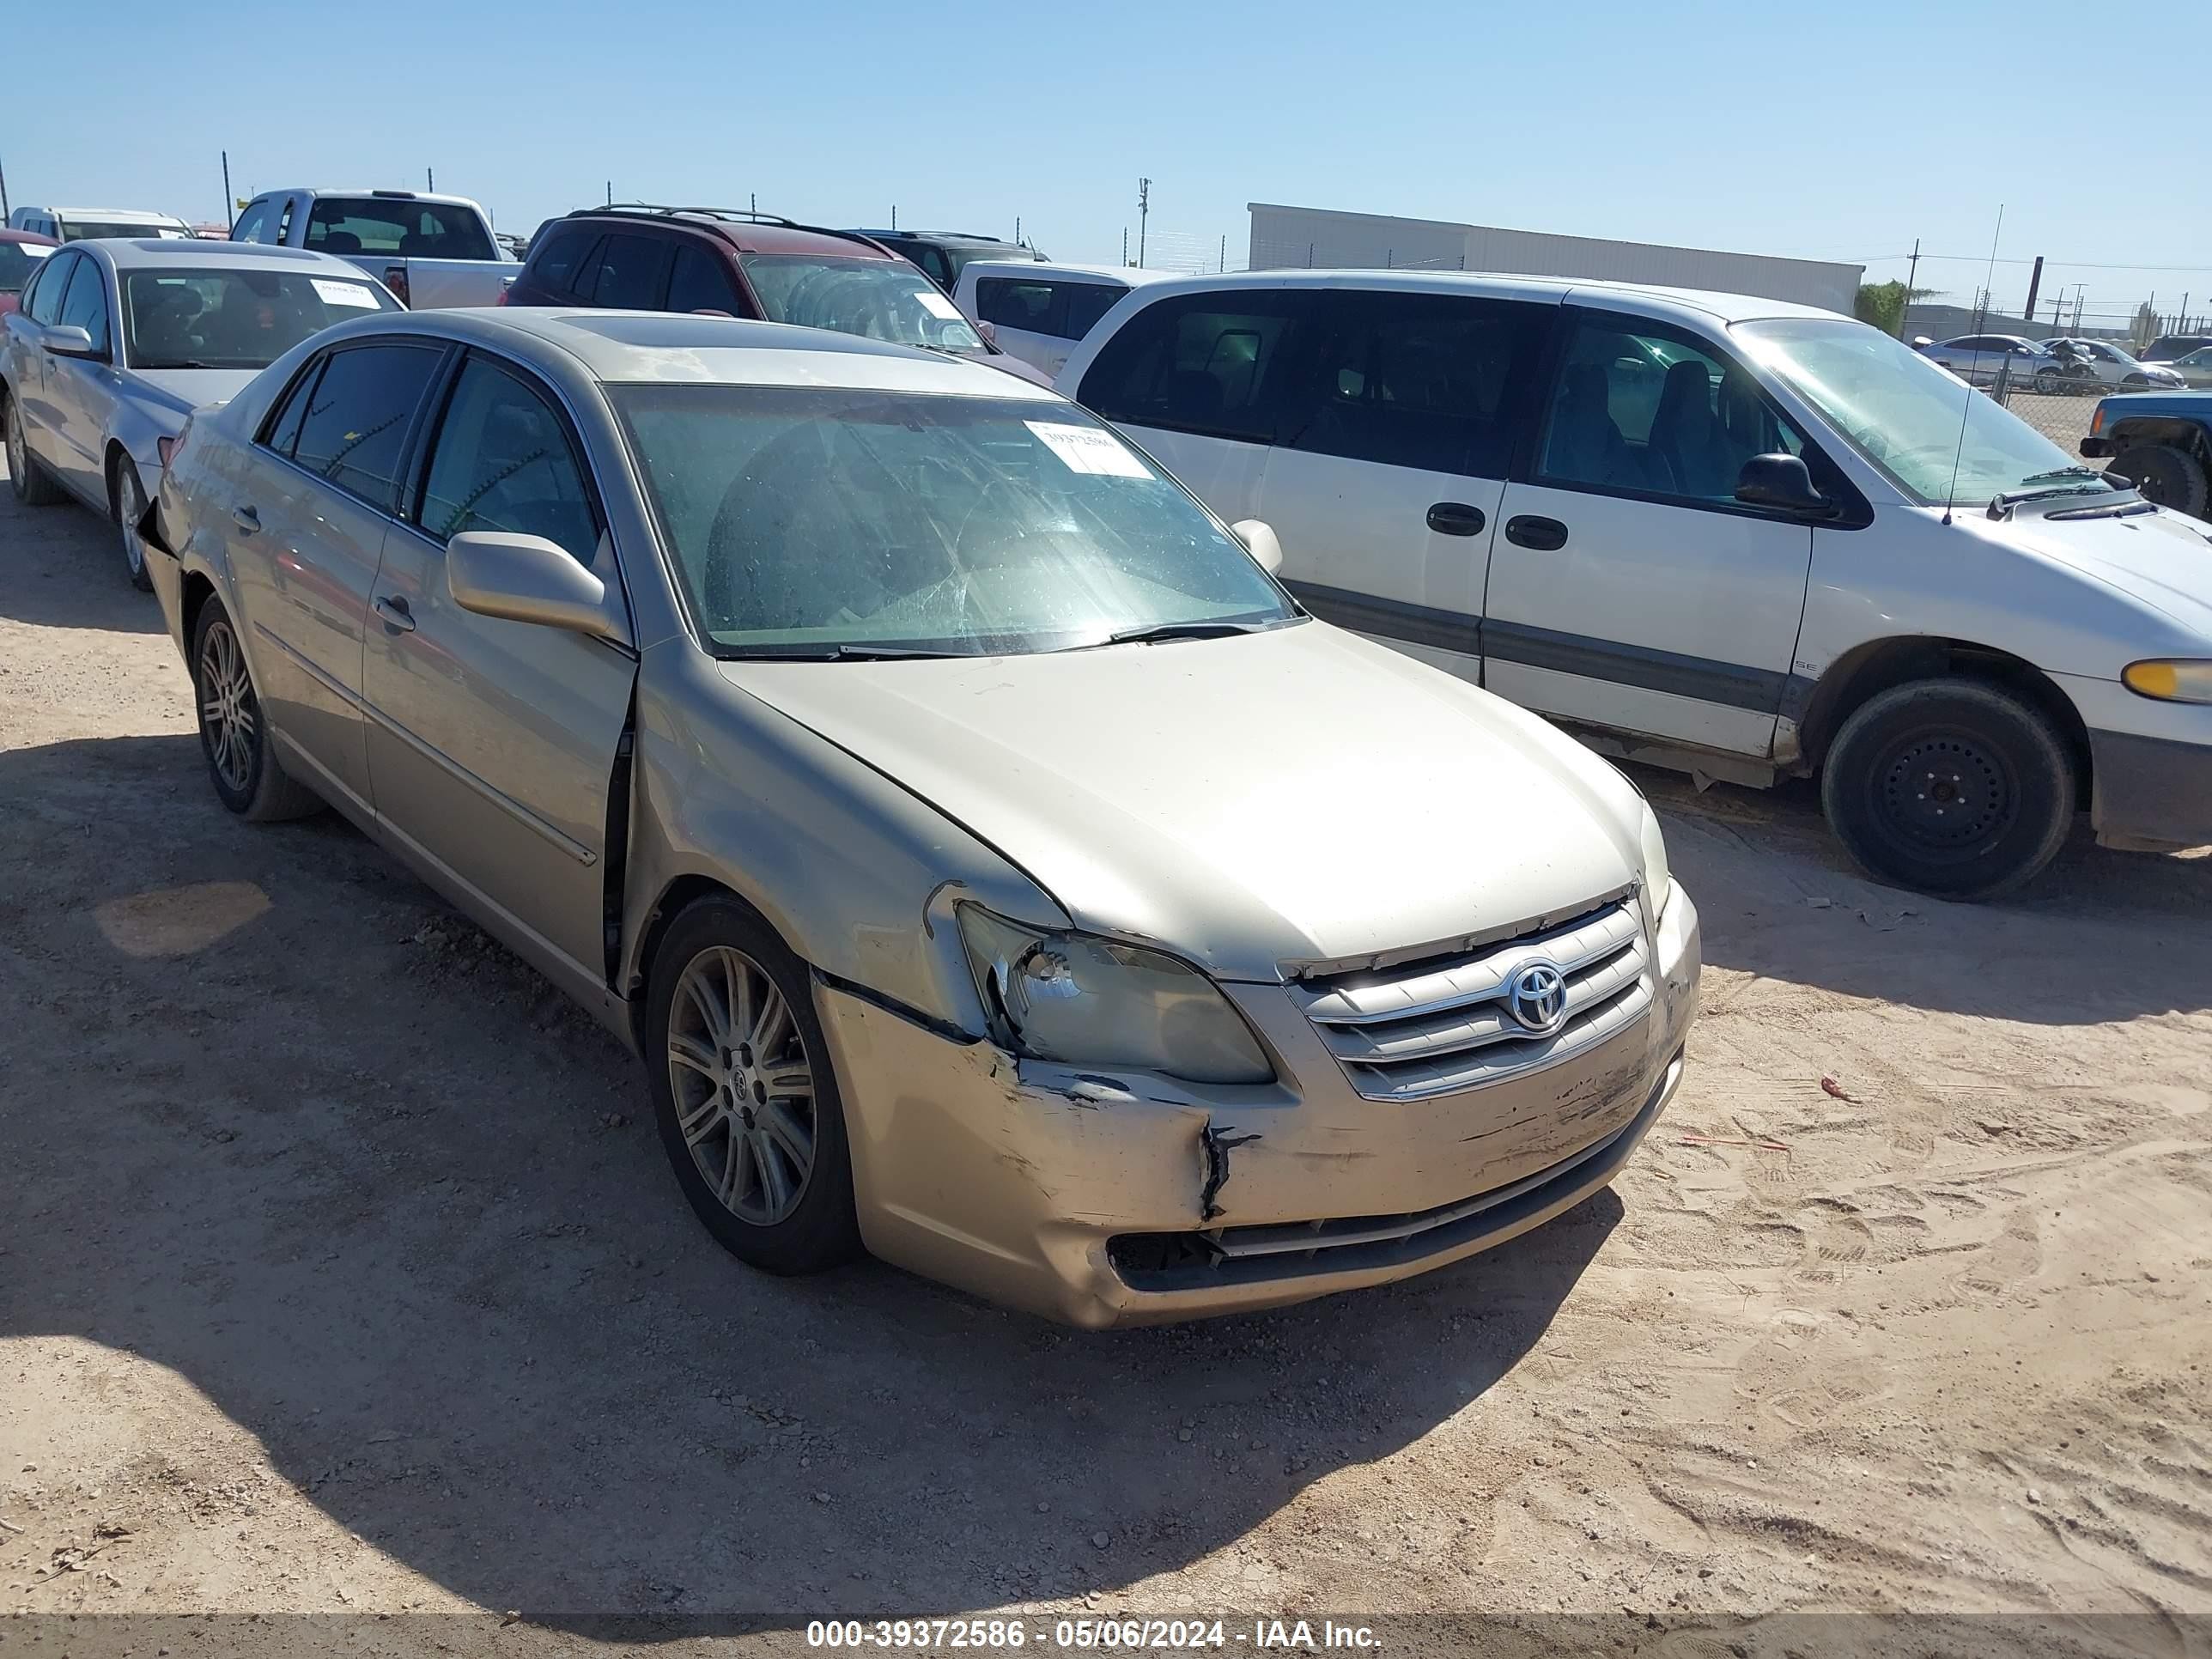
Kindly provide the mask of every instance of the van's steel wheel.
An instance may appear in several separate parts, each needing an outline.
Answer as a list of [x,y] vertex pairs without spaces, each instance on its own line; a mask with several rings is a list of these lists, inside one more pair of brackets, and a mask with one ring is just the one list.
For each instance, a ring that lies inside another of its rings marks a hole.
[[716,896],[696,902],[671,924],[649,969],[650,1074],[665,1149],[693,1210],[727,1249],[754,1266],[784,1273],[817,1271],[852,1257],[860,1249],[842,1104],[805,967],[758,918],[732,900]]
[[126,574],[132,586],[141,591],[151,591],[152,580],[146,565],[146,550],[137,526],[148,506],[134,463],[126,458],[117,463],[112,489],[112,501],[120,537]]
[[27,506],[52,505],[62,500],[61,491],[35,459],[29,455],[18,410],[11,399],[0,394],[0,425],[4,425],[6,454],[12,490],[18,501]]
[[233,623],[219,600],[210,598],[203,605],[195,624],[191,665],[201,739],[216,793],[228,809],[253,822],[270,822],[303,816],[319,809],[320,799],[287,775],[268,744],[266,718]]
[[2182,513],[2202,518],[2207,516],[2208,496],[2212,496],[2212,480],[2209,480],[2205,466],[2194,456],[2174,446],[2157,443],[2136,443],[2124,451],[2110,463],[2109,470],[2130,479],[2146,499]]
[[2016,889],[2033,878],[2057,855],[2070,827],[2077,799],[2073,757],[2047,719],[2028,703],[1997,686],[1971,679],[1937,679],[1909,683],[1872,697],[1845,721],[1826,756],[1822,782],[1823,805],[1832,826],[1853,858],[1879,879],[1952,899],[1985,899]]
[[2039,393],[2048,395],[2056,395],[2063,389],[2062,374],[2059,370],[2051,367],[2044,367],[2035,370],[2033,380],[2033,390]]

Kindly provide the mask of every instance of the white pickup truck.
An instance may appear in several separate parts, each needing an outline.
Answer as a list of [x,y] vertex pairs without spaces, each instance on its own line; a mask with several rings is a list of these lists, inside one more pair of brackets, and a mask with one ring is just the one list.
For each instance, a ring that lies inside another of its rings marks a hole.
[[308,249],[334,254],[363,268],[411,308],[424,309],[495,305],[520,268],[495,240],[489,218],[478,204],[464,198],[396,190],[345,191],[295,188],[264,191],[247,204],[233,227],[232,240]]

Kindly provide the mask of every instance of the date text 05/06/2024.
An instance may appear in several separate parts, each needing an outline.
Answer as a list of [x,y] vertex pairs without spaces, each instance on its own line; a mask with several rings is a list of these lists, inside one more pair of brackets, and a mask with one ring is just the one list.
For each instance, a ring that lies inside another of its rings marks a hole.
[[1131,1652],[1242,1647],[1259,1650],[1370,1650],[1379,1645],[1370,1626],[1303,1620],[1260,1619],[1234,1622],[1220,1619],[1157,1619],[1130,1616],[1030,1621],[1018,1617],[814,1620],[805,1627],[810,1647],[937,1650],[963,1649],[991,1655],[1030,1647]]

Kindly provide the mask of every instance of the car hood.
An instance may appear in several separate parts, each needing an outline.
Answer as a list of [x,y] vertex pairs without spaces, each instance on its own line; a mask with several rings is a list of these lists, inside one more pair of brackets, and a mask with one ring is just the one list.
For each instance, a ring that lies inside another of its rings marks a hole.
[[130,389],[146,404],[166,407],[179,415],[187,415],[198,409],[227,403],[255,378],[260,371],[253,369],[132,369],[125,371]]
[[[2212,527],[2162,507],[2154,513],[2074,520],[2018,516],[2004,527],[2013,530],[2038,555],[2083,573],[2155,609],[2200,639],[2212,641]],[[2061,498],[2047,510],[2063,512],[2081,503]]]
[[724,663],[726,678],[898,781],[1017,865],[1084,927],[1158,941],[1225,979],[1273,980],[1287,963],[1346,961],[1573,913],[1633,882],[1641,858],[1636,792],[1613,769],[1535,718],[1469,685],[1327,624],[1309,621],[1256,635],[1012,657],[872,663]]

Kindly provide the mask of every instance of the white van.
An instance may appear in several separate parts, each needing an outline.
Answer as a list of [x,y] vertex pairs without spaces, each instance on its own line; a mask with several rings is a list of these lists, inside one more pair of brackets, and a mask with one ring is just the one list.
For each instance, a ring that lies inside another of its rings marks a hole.
[[1059,386],[1149,449],[1225,521],[1267,520],[1281,544],[1283,575],[1308,607],[1554,718],[1607,753],[1753,785],[1820,773],[1827,817],[1853,856],[1881,879],[1952,897],[1984,897],[2022,884],[2052,859],[2081,806],[2106,845],[2166,849],[2212,842],[2212,527],[2154,506],[1890,337],[1834,313],[1753,298],[1547,279],[1334,270],[1186,277],[1133,291],[1071,353]]
[[1058,374],[1074,345],[1133,288],[1164,279],[1172,273],[1108,265],[1064,264],[1024,260],[974,260],[963,266],[954,289],[954,300],[964,313],[980,325],[989,325],[993,339],[1003,350],[1051,374]]
[[9,228],[44,235],[60,242],[104,238],[191,238],[191,227],[175,216],[144,210],[58,207],[17,207],[9,216]]

